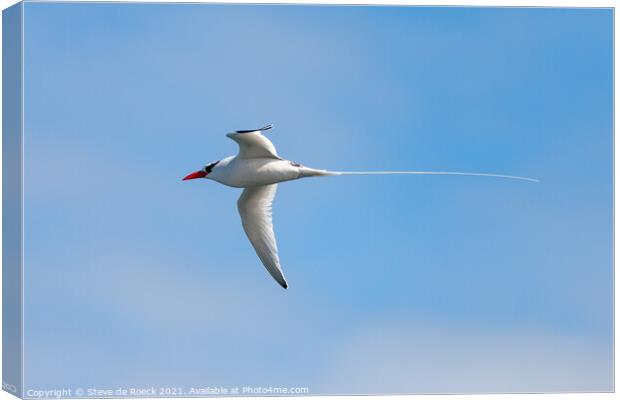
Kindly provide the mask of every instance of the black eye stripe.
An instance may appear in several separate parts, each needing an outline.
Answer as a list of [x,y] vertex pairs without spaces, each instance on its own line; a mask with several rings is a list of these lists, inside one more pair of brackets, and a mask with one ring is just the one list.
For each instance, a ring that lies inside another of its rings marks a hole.
[[212,163],[208,164],[205,168],[205,172],[208,173],[210,173],[215,166],[220,162],[219,161]]

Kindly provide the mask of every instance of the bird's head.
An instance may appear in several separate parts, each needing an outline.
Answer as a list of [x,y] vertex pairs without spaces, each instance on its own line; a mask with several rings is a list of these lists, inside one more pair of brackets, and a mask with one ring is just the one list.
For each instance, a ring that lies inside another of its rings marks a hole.
[[220,161],[218,161],[210,163],[203,168],[202,169],[195,172],[191,173],[183,178],[184,181],[187,180],[195,179],[200,178],[205,178],[211,173],[213,169],[219,162]]

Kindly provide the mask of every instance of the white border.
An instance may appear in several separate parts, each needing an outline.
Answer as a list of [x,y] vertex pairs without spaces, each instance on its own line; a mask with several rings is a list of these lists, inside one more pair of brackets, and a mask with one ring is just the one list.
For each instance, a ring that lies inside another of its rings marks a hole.
[[[618,2],[595,0],[588,1],[564,0],[525,1],[505,0],[454,0],[450,1],[430,0],[423,1],[407,0],[308,0],[304,1],[294,0],[244,0],[240,1],[228,0],[204,1],[204,3],[247,3],[258,4],[262,3],[279,4],[314,4],[369,5],[467,6],[490,7],[596,7],[615,8]],[[414,399],[457,400],[510,400],[519,399],[524,396],[528,399],[536,400],[547,399],[557,400],[608,399],[617,397],[616,393],[572,393],[570,394],[506,394],[484,395],[480,394],[466,395],[412,395],[372,396],[378,400],[410,400]],[[614,133],[614,264],[615,266],[617,216],[615,210],[618,204],[615,194],[615,178],[618,174],[618,168],[615,162],[615,154],[618,148]],[[359,400],[361,396],[313,396],[309,397],[279,397],[283,399],[344,400]],[[619,36],[614,28],[614,119],[613,124],[615,133],[615,117],[617,113],[615,98],[617,65],[615,61],[615,47]],[[172,0],[137,0],[132,2],[183,3],[200,3],[192,1]],[[21,147],[22,177],[21,195],[23,200],[24,183],[23,178],[24,157],[23,149],[24,143],[22,134]],[[15,0],[0,0],[0,8],[4,9],[19,2]],[[24,80],[22,77],[22,103],[21,107],[22,115],[22,133],[24,128]],[[24,15],[22,6],[22,71],[23,73],[24,41]],[[16,398],[3,391],[0,394],[0,400]],[[619,337],[618,331],[614,330],[614,366],[616,351],[615,344]],[[22,384],[25,389],[23,356],[24,348],[22,343]],[[614,328],[615,330],[615,313],[618,308],[617,299],[614,289]],[[24,328],[23,321],[24,292],[22,287],[22,333]],[[614,269],[614,288],[618,286],[618,277]],[[256,397],[235,397],[234,399],[245,400],[256,399]],[[24,222],[22,209],[22,250],[23,246]],[[97,2],[128,2],[123,0],[109,0]],[[614,383],[617,383],[617,371],[614,367]],[[61,0],[58,2],[81,2],[78,0]],[[23,267],[21,273],[22,285],[24,282]],[[2,39],[2,34],[0,29],[0,44]],[[2,100],[0,98],[0,117]],[[3,369],[0,364],[0,376]],[[0,148],[0,163],[2,153]],[[0,52],[0,65],[2,56]],[[24,259],[22,251],[22,264]],[[2,278],[0,274],[0,287]],[[0,174],[0,186],[2,178]],[[0,231],[0,241],[2,235]]]

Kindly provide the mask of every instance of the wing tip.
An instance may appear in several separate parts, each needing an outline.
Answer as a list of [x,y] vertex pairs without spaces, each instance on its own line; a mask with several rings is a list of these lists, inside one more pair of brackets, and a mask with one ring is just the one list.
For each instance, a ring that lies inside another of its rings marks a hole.
[[247,133],[264,131],[269,130],[273,128],[273,124],[268,124],[258,129],[242,130],[238,130],[231,133],[232,134],[240,134]]

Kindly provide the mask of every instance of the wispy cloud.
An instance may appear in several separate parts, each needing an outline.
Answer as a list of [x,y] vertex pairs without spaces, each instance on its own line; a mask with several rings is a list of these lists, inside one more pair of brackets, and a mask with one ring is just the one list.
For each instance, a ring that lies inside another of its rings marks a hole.
[[350,393],[402,393],[479,393],[613,391],[611,337],[599,338],[533,329],[500,329],[496,327],[436,322],[428,319],[421,319],[413,323],[406,320],[389,320],[379,319],[368,324],[353,336],[331,359],[325,375],[324,392],[339,393],[346,387]]

